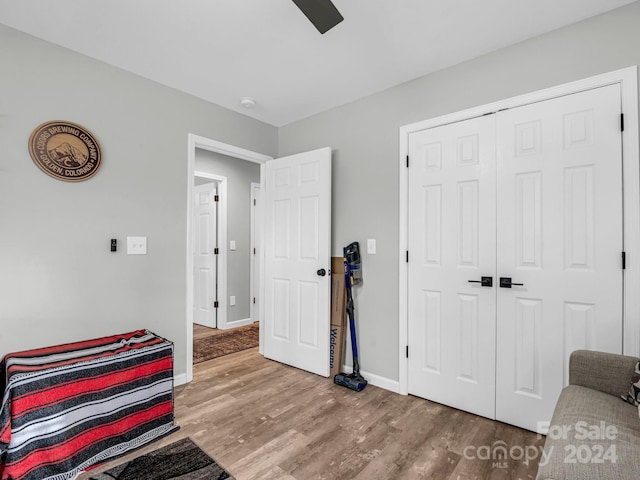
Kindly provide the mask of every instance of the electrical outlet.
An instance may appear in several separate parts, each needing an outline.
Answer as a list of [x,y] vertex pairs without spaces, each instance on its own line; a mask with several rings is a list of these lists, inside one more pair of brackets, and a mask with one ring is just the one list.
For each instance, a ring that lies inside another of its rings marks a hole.
[[142,255],[147,254],[147,237],[127,237],[127,255]]
[[234,240],[230,240],[230,242],[229,247],[231,251],[235,251],[236,249],[236,241]]
[[230,296],[230,300],[229,302],[230,306],[235,306],[236,304],[236,296]]

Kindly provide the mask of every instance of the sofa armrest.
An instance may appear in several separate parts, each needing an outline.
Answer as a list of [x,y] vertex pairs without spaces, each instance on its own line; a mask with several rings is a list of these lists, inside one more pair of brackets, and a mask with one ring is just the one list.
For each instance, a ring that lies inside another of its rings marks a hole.
[[569,383],[593,389],[616,396],[624,395],[628,392],[638,359],[634,357],[595,351],[577,350],[570,354],[569,375]]

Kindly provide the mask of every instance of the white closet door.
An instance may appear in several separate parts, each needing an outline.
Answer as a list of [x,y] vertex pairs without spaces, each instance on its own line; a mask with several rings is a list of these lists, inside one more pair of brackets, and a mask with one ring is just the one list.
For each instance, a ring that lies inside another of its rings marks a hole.
[[[495,397],[495,311],[496,219],[495,150],[495,116],[486,116],[415,133],[410,136],[409,202],[409,352],[409,393],[494,419]],[[479,282],[484,275],[493,279],[494,287],[482,286]]]
[[[612,85],[411,134],[409,138],[409,277],[408,281],[409,393],[535,431],[543,431],[562,388],[568,383],[568,360],[571,352],[580,348],[618,353],[622,352],[623,274],[621,263],[623,221],[620,86]],[[480,280],[482,276],[493,277],[493,288],[467,281]]]
[[498,114],[498,216],[497,230],[498,276],[512,278],[513,288],[498,288],[497,335],[496,415],[499,420],[533,430],[540,430],[539,423],[549,421],[561,389],[567,384],[569,354],[577,348],[622,353],[622,289],[623,273],[621,269],[622,235],[622,167],[620,121],[620,92],[618,84],[509,110]]

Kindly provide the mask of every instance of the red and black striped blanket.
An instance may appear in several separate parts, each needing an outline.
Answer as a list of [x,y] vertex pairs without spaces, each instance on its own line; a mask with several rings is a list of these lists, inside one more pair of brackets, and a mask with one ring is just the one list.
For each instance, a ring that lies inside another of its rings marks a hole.
[[0,390],[2,397],[0,408],[0,480],[61,480],[74,478],[82,471],[159,438],[174,429],[173,400],[173,344],[145,329],[125,334],[6,355],[0,365]]

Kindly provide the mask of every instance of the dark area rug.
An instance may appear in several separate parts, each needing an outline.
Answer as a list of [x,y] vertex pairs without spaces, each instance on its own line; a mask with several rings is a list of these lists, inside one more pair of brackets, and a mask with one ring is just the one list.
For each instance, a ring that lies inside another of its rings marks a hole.
[[259,345],[259,323],[252,323],[254,324],[236,328],[230,331],[194,340],[193,353],[193,363],[197,364],[211,359],[216,358],[243,350],[255,347]]
[[92,476],[90,480],[169,480],[173,479],[188,480],[235,480],[232,476],[188,438],[186,438],[137,458],[99,474]]

